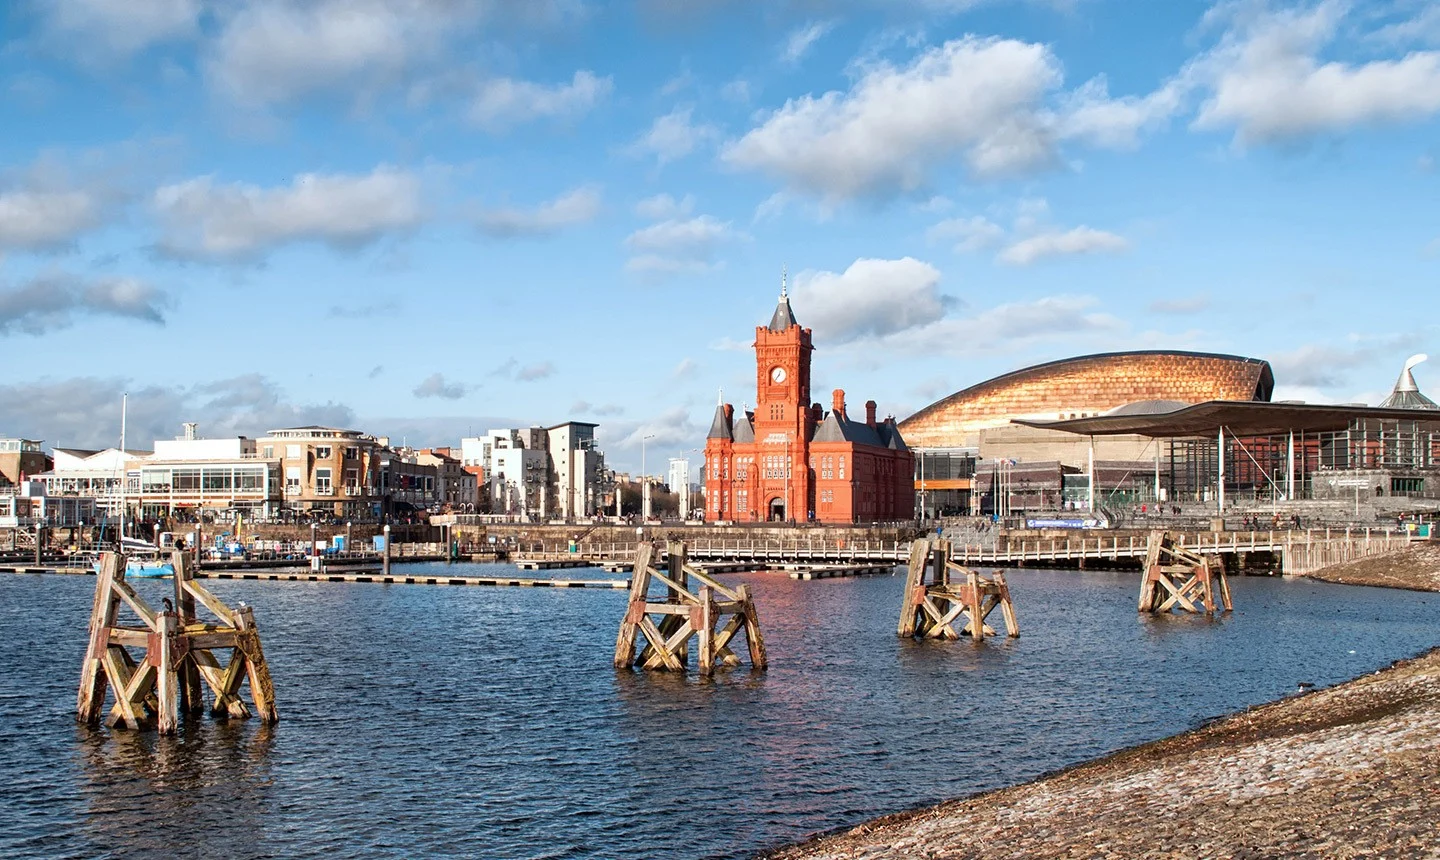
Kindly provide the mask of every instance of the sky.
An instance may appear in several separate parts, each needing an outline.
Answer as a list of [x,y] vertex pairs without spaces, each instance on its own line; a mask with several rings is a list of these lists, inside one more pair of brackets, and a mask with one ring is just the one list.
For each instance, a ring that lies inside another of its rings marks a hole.
[[[697,458],[717,400],[754,404],[753,328],[770,319],[785,271],[796,317],[814,333],[813,399],[826,404],[834,387],[899,419],[961,388],[1037,362],[1116,349],[1183,349],[1264,357],[1275,367],[1276,399],[1377,403],[1412,353],[1440,351],[1436,282],[1440,258],[1440,6],[1425,2],[1137,2],[1126,0],[180,0],[13,0],[0,6],[0,334],[8,369],[0,379],[0,433],[82,448],[118,443],[121,392],[129,392],[129,446],[177,435],[184,420],[212,438],[313,422],[351,427],[413,445],[445,445],[494,427],[592,421],[611,467],[638,470],[644,442],[651,472],[671,456]],[[1415,370],[1422,389],[1440,389],[1432,364]]]

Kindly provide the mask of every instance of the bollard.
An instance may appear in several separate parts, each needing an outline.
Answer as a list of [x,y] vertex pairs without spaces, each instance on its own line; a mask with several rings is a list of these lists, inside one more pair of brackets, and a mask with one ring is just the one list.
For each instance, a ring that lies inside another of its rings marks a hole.
[[382,552],[382,575],[388,578],[391,574],[391,530],[388,524],[383,527],[384,538]]

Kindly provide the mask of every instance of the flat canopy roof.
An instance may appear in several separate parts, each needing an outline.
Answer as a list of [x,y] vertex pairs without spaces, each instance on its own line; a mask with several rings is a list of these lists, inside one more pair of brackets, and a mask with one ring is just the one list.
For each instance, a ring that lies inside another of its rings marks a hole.
[[1057,430],[1082,435],[1137,435],[1156,438],[1216,435],[1222,426],[1229,433],[1242,436],[1281,435],[1292,431],[1309,433],[1346,430],[1352,419],[1419,422],[1440,427],[1440,411],[1409,409],[1388,409],[1375,407],[1235,401],[1210,401],[1166,412],[1147,414],[1122,414],[1056,421],[1013,419],[1012,423],[1043,429]]

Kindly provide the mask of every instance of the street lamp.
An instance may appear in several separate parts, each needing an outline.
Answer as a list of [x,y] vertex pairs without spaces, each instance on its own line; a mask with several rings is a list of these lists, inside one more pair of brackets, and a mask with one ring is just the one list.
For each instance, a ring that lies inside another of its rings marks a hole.
[[648,479],[648,472],[646,466],[646,441],[651,438],[654,438],[655,434],[644,434],[642,440],[642,521],[648,521],[651,513],[650,506],[650,491]]

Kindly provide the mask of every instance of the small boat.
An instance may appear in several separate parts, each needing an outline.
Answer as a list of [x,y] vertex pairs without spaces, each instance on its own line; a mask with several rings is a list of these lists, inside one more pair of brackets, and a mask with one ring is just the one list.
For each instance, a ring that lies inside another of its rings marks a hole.
[[[127,537],[121,539],[121,550],[127,558],[126,570],[125,574],[126,578],[158,578],[173,577],[175,573],[173,564],[162,557],[160,547],[142,540]],[[101,565],[98,558],[91,564],[98,574]]]

